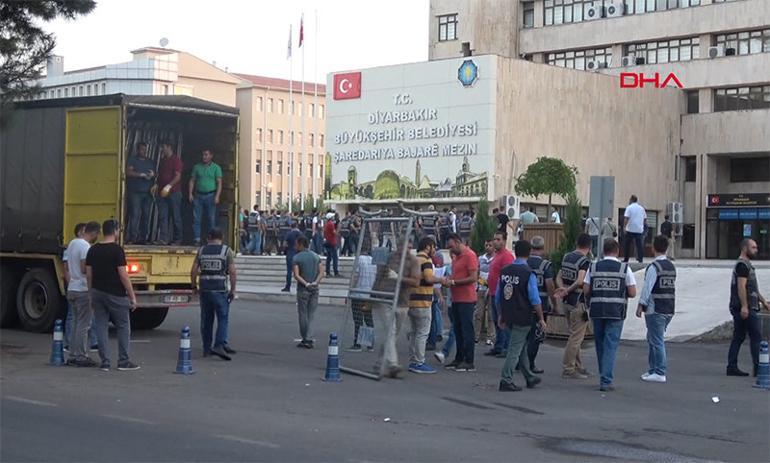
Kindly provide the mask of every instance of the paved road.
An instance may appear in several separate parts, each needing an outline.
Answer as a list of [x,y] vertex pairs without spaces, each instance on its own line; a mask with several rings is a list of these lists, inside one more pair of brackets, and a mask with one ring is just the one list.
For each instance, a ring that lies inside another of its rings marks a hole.
[[[172,374],[176,360],[179,329],[186,324],[197,326],[195,310],[175,310],[160,330],[134,333],[132,356],[143,368],[135,372],[102,372],[95,369],[57,368],[46,366],[51,336],[2,330],[0,461],[27,461],[486,461],[566,462],[585,461],[767,461],[770,451],[768,446],[770,393],[751,388],[752,379],[723,376],[726,345],[671,345],[669,384],[643,384],[638,378],[646,364],[646,345],[626,342],[619,351],[616,393],[601,394],[593,382],[571,382],[558,377],[562,347],[551,343],[542,348],[540,365],[547,370],[541,387],[516,393],[498,393],[496,388],[501,360],[479,357],[477,373],[440,372],[436,375],[377,382],[347,375],[341,384],[322,383],[325,349],[299,350],[292,344],[297,331],[295,309],[289,304],[263,304],[241,301],[232,310],[231,344],[240,351],[233,362],[194,358],[195,375],[187,377]],[[339,326],[343,309],[323,306],[318,313],[318,337]],[[584,356],[592,367],[596,360],[589,345]],[[744,351],[743,365],[749,365]]]

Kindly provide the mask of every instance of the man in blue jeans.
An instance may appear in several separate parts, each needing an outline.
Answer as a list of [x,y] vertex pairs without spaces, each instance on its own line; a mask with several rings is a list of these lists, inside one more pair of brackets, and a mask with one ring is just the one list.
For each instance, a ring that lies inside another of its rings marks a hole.
[[[489,268],[488,285],[488,292],[491,294],[496,294],[497,287],[502,269],[506,266],[513,263],[514,257],[510,250],[506,249],[507,234],[503,231],[497,231],[494,236],[493,245],[495,251],[495,255]],[[505,358],[509,347],[510,333],[510,329],[500,327],[499,322],[501,316],[494,298],[491,298],[491,311],[494,322],[497,323],[495,342],[493,348],[483,354],[489,356],[500,358]]]
[[[233,300],[236,288],[236,272],[233,250],[223,243],[223,233],[221,229],[213,228],[209,230],[207,244],[199,249],[191,271],[191,284],[194,291],[200,290],[201,322],[201,336],[203,344],[203,357],[213,354],[227,361],[231,360],[230,354],[236,353],[228,344],[229,310],[229,304]],[[212,348],[212,335],[215,316],[217,320],[216,336]]]
[[175,245],[180,245],[182,241],[182,220],[181,205],[182,201],[181,182],[183,163],[178,155],[174,153],[171,142],[163,142],[161,146],[161,158],[158,169],[157,183],[153,188],[153,193],[158,193],[156,199],[158,210],[158,224],[159,230],[157,244],[164,245],[171,243]]
[[127,165],[126,175],[127,179],[126,184],[129,203],[129,212],[127,244],[144,244],[148,237],[149,232],[150,212],[152,204],[151,190],[153,186],[153,180],[155,176],[155,162],[147,157],[147,143],[139,143],[137,146],[136,155],[130,158]]
[[286,276],[286,284],[282,291],[283,292],[290,292],[293,272],[293,263],[294,257],[297,252],[296,247],[297,240],[303,235],[298,226],[298,222],[294,221],[291,226],[292,227],[285,237],[285,242]]
[[459,235],[451,232],[447,237],[447,245],[452,255],[452,276],[448,283],[452,299],[451,314],[456,343],[456,355],[454,360],[444,368],[461,372],[475,372],[475,345],[473,321],[475,306],[477,299],[476,288],[479,272],[478,260],[476,254],[467,246],[463,242]]
[[658,235],[653,240],[655,259],[647,268],[645,275],[645,283],[640,298],[636,316],[641,318],[643,312],[647,329],[647,339],[649,346],[649,352],[648,356],[649,368],[641,377],[642,381],[666,383],[667,359],[664,338],[666,329],[674,315],[675,309],[675,294],[676,272],[675,266],[666,256],[669,243],[668,236]]
[[614,390],[613,381],[613,374],[615,359],[626,314],[627,300],[636,296],[636,282],[628,264],[618,261],[619,245],[614,239],[606,239],[603,245],[604,258],[592,264],[585,276],[583,293],[586,299],[590,299],[589,315],[593,321],[595,342],[600,378],[599,390],[603,392]]
[[213,162],[213,153],[208,148],[202,151],[202,162],[197,164],[193,167],[188,187],[188,199],[193,205],[193,230],[195,245],[200,246],[202,231],[202,219],[206,216],[208,229],[216,228],[216,214],[222,191],[222,170],[220,166]]

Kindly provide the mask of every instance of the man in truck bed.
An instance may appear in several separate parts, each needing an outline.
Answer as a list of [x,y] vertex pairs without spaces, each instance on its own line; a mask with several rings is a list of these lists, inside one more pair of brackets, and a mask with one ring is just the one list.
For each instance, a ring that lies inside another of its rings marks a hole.
[[[181,204],[182,200],[181,185],[181,179],[183,168],[183,163],[179,156],[175,153],[170,142],[162,142],[161,147],[161,159],[159,164],[156,189],[161,188],[157,199],[159,231],[159,236],[156,244],[163,245],[170,243],[180,245],[182,241],[182,221]],[[173,228],[169,229],[169,218]]]
[[155,175],[155,163],[147,157],[147,144],[142,142],[137,145],[135,155],[128,160],[126,174],[127,178],[126,182],[129,204],[128,236],[127,244],[145,244],[149,233],[150,214],[152,203],[152,197],[150,193]]
[[195,165],[192,171],[189,183],[189,200],[193,205],[193,229],[195,245],[200,247],[203,217],[206,217],[208,224],[208,230],[216,227],[217,206],[219,206],[222,189],[222,170],[220,166],[213,162],[213,154],[211,150],[205,148],[202,152],[202,162]]

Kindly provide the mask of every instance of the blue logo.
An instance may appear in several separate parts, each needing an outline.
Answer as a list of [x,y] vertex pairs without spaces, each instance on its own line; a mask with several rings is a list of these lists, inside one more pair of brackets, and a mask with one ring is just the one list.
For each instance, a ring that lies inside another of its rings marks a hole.
[[478,78],[478,67],[471,59],[463,61],[461,65],[458,70],[458,79],[464,87],[469,87],[473,85]]

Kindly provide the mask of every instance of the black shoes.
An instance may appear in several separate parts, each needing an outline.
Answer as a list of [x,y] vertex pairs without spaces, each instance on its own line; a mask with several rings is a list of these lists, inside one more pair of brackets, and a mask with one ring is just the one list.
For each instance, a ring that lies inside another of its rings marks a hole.
[[223,349],[227,354],[236,354],[236,351],[227,345],[225,345],[224,344]]
[[615,390],[614,386],[610,385],[606,385],[602,384],[604,385],[600,385],[599,390],[600,391],[602,392],[615,391]]
[[314,345],[313,341],[309,340],[303,340],[298,343],[297,346],[299,348],[313,349]]
[[500,351],[493,349],[492,349],[482,354],[485,356],[489,356],[493,357],[497,356],[500,352]]
[[544,370],[535,366],[536,365],[531,365],[530,368],[531,371],[536,374],[543,374],[544,372]]
[[523,389],[513,383],[502,381],[501,381],[499,385],[499,391],[502,392],[515,392],[520,391]]
[[726,375],[729,376],[733,376],[744,377],[749,376],[749,373],[745,372],[741,370],[737,367],[727,367],[726,371]]
[[212,348],[210,352],[215,355],[226,361],[229,361],[233,359],[227,354],[227,353],[223,347],[224,346],[216,346]]
[[537,377],[535,377],[530,380],[527,381],[526,386],[529,389],[531,389],[542,382],[541,378]]
[[285,287],[280,291],[285,292],[290,292],[290,288]]

